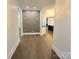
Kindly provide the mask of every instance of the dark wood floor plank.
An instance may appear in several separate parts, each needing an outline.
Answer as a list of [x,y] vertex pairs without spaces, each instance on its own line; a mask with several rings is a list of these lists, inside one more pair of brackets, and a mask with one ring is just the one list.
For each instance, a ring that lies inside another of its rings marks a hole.
[[53,36],[51,32],[48,32],[50,33],[46,33],[44,36],[36,35],[31,35],[23,36],[20,43],[15,52],[11,59],[59,59],[59,58],[54,51],[51,50],[51,46],[53,41],[52,37],[53,39]]

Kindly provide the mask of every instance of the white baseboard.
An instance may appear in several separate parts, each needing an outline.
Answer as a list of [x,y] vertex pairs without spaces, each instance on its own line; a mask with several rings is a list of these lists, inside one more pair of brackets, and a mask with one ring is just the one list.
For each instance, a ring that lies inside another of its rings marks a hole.
[[71,59],[71,52],[70,51],[66,52],[67,51],[61,52],[60,52],[56,46],[53,46],[52,48],[60,58],[61,59]]
[[40,33],[24,33],[21,35],[34,35],[39,34],[40,36]]
[[65,56],[58,50],[56,46],[53,46],[52,48],[60,58],[61,59],[65,59]]
[[42,36],[46,34],[44,33],[39,34]]
[[21,35],[22,38],[23,34],[23,32]]
[[65,59],[71,59],[71,52],[69,51],[67,52],[62,52],[65,57]]
[[14,45],[11,50],[7,57],[8,59],[12,59],[11,58],[15,51],[20,41],[20,39],[18,39],[14,44]]

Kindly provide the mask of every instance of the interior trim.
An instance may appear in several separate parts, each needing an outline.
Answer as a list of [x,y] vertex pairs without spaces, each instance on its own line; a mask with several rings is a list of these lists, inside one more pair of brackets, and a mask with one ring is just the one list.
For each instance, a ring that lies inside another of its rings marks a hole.
[[23,33],[22,36],[25,35],[34,35],[39,34],[40,36],[40,32],[38,33],[39,32],[35,33]]
[[14,44],[14,45],[11,50],[9,54],[8,55],[7,59],[11,59],[11,58],[15,51],[18,45],[19,45],[20,39],[18,39]]
[[65,59],[65,56],[61,53],[57,47],[53,45],[52,49],[54,50],[56,54],[61,58],[59,59]]

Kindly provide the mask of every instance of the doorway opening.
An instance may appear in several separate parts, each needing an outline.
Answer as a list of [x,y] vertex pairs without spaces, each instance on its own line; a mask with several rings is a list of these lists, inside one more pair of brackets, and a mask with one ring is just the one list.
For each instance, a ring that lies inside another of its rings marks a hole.
[[47,17],[46,20],[46,32],[51,32],[49,33],[53,34],[54,28],[54,17]]

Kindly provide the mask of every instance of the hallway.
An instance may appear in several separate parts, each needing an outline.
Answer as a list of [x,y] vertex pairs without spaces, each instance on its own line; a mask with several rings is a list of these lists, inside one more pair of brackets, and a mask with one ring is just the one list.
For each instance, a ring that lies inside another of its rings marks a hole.
[[[70,0],[8,0],[7,11],[8,12],[7,17],[7,59],[59,59],[60,56],[60,59],[71,59],[71,8],[70,3],[71,5],[70,1],[71,2]],[[48,30],[51,31],[53,31],[52,34],[47,32]],[[54,31],[52,30],[54,27]],[[21,35],[21,39],[20,37]]]
[[38,35],[29,35],[23,36],[21,39],[21,43],[20,41],[19,45],[16,50],[14,54],[11,59],[60,59],[52,49],[51,47],[52,43],[52,39],[53,35],[50,31],[49,33],[46,33],[46,34],[42,36]]

